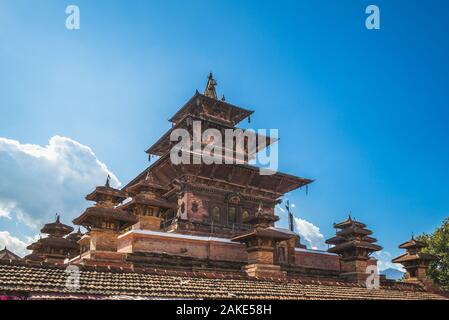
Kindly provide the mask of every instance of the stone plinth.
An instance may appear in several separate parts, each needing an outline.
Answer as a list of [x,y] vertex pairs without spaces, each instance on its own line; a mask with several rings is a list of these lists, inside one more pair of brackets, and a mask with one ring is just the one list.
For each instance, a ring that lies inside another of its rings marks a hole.
[[368,265],[368,259],[359,259],[349,260],[341,259],[341,271],[344,273],[358,272],[359,273],[365,273],[366,270]]
[[93,230],[89,232],[90,242],[90,251],[106,251],[117,252],[117,237],[121,234],[117,231],[111,230]]
[[285,279],[286,277],[286,272],[282,271],[281,272],[281,267],[277,265],[267,264],[249,264],[245,266],[244,265],[243,269],[246,273],[248,276],[258,278],[265,278],[267,277],[272,278]]
[[134,230],[150,230],[159,231],[160,229],[161,219],[160,217],[150,216],[138,216],[138,222],[131,228]]
[[260,264],[272,265],[274,260],[274,249],[271,247],[256,247],[249,250],[248,251],[248,264],[257,264],[262,265]]
[[76,264],[89,266],[108,267],[118,267],[127,270],[132,271],[132,263],[126,262],[127,255],[123,253],[106,251],[89,251],[82,254],[76,259],[72,260],[71,263]]
[[367,268],[370,266],[377,266],[377,260],[373,259],[365,259],[347,260],[341,259],[341,277],[347,281],[357,283],[365,286],[367,278],[371,275],[371,272],[367,272]]

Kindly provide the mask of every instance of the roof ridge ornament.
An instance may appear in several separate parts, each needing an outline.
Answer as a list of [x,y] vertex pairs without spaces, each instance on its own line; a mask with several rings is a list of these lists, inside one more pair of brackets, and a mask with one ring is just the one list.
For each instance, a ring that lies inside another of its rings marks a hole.
[[210,98],[217,99],[216,87],[217,83],[213,76],[212,72],[210,72],[208,76],[208,81],[205,90],[204,95]]
[[106,180],[105,187],[111,188],[110,187],[110,183],[111,177],[109,173]]
[[287,200],[285,205],[286,211],[287,209],[288,216],[289,228],[291,232],[295,232],[294,225],[294,216],[291,210],[290,203],[290,202],[291,201]]

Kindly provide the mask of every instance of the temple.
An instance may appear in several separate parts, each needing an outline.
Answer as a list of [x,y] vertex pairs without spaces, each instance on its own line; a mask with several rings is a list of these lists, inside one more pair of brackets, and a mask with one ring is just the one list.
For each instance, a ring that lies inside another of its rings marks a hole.
[[[258,135],[256,139],[265,141],[261,147],[250,147],[246,139],[243,148],[228,150],[233,157],[242,156],[243,162],[206,164],[198,161],[193,141],[188,152],[189,163],[173,164],[170,156],[173,146],[170,136],[176,128],[191,132],[199,128],[202,137],[207,129],[214,129],[223,134],[251,116],[253,111],[230,104],[224,98],[218,99],[215,80],[210,73],[203,95],[197,91],[170,119],[171,127],[146,152],[150,158],[157,157],[152,164],[121,189],[112,188],[109,176],[104,185],[96,187],[85,199],[95,203],[73,220],[74,224],[85,229],[84,233],[60,222],[60,218],[41,229],[47,236],[30,245],[31,254],[19,260],[9,253],[3,255],[12,258],[0,260],[0,293],[28,298],[107,298],[113,296],[149,298],[288,298],[296,299],[317,298],[396,299],[415,298],[437,299],[446,298],[444,293],[420,281],[431,257],[417,252],[421,244],[403,244],[408,253],[396,261],[404,264],[410,277],[416,277],[417,281],[396,282],[380,277],[381,287],[374,290],[367,289],[367,267],[378,265],[371,254],[382,249],[366,225],[350,217],[341,223],[334,224],[336,236],[326,241],[330,246],[328,251],[314,250],[305,246],[294,229],[293,216],[288,205],[289,229],[277,228],[275,209],[286,193],[311,184],[313,180],[279,172],[269,175],[260,175],[260,168],[249,164],[256,154],[277,141],[273,138]],[[33,270],[55,275],[59,280],[68,266],[76,267],[81,278],[81,287],[68,289],[61,279],[49,286],[32,275],[26,288],[16,280]],[[206,146],[211,138],[207,136],[200,147]]]
[[21,260],[20,256],[17,255],[13,252],[7,249],[6,245],[3,250],[0,251],[0,260],[13,261],[17,261]]
[[426,243],[416,240],[413,236],[410,240],[400,245],[399,248],[407,250],[405,251],[407,252],[391,261],[395,263],[399,263],[403,265],[407,272],[406,271],[404,282],[422,283],[426,283],[429,285],[431,281],[427,278],[427,270],[431,262],[437,260],[436,256],[426,253],[422,252],[422,249],[427,247]]
[[40,237],[40,239],[26,248],[33,252],[24,259],[57,263],[64,263],[65,260],[73,257],[79,254],[79,247],[76,241],[76,238],[64,237],[68,235],[74,230],[73,227],[60,223],[60,217],[57,213],[55,222],[46,224],[41,230],[41,233],[49,235],[46,237]]
[[341,266],[341,277],[359,282],[364,282],[368,276],[366,272],[368,265],[376,265],[376,261],[371,256],[372,252],[380,251],[382,247],[374,243],[378,240],[369,236],[374,232],[366,228],[366,225],[360,222],[353,220],[350,215],[349,218],[343,222],[334,224],[334,228],[338,230],[335,237],[331,238],[326,241],[327,244],[334,245],[327,251],[338,254],[341,258],[340,264]]

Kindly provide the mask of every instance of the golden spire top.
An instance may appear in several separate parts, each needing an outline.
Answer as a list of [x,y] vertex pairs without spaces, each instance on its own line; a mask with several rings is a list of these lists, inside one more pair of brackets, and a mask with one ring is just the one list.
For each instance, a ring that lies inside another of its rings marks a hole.
[[210,71],[208,78],[208,80],[204,94],[206,96],[215,99],[217,99],[217,95],[215,87],[216,87],[217,83],[213,77],[212,73]]

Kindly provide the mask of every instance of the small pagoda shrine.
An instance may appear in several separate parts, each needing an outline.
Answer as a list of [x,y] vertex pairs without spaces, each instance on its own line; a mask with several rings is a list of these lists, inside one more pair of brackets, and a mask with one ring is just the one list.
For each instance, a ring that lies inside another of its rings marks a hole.
[[64,263],[65,259],[70,259],[79,253],[79,245],[75,242],[65,237],[73,231],[73,227],[60,223],[60,217],[57,213],[55,222],[46,224],[44,226],[40,232],[49,236],[41,238],[38,241],[33,243],[27,247],[28,250],[32,250],[32,253],[24,258],[26,260],[41,261],[53,263]]
[[81,248],[81,258],[95,260],[110,259],[109,255],[117,256],[117,238],[124,229],[128,228],[137,222],[135,217],[130,213],[116,207],[127,198],[126,192],[110,187],[110,177],[108,176],[105,186],[98,186],[93,192],[86,196],[87,200],[96,202],[95,206],[86,209],[84,213],[73,221],[74,224],[82,226],[89,231],[79,241]]
[[79,255],[80,254],[80,250],[78,242],[80,241],[84,234],[81,231],[80,226],[76,232],[73,232],[66,236],[66,238],[77,244],[78,244],[76,250],[73,250],[70,254],[71,257],[75,257]]
[[375,265],[377,262],[369,256],[374,252],[382,250],[382,247],[376,244],[377,239],[369,236],[374,232],[366,228],[366,225],[353,219],[350,215],[348,219],[340,223],[334,223],[334,228],[337,229],[336,235],[325,242],[333,247],[328,248],[328,252],[337,254],[341,256],[341,276],[347,280],[361,283],[365,283],[368,273],[366,272],[368,265]]
[[152,174],[148,172],[147,177],[143,180],[134,185],[130,186],[126,190],[128,194],[133,199],[119,207],[123,210],[133,213],[136,217],[138,221],[133,227],[133,229],[150,230],[158,231],[161,227],[161,223],[165,218],[168,211],[173,213],[176,209],[176,203],[169,202],[162,197],[162,194],[170,190],[170,188],[161,185],[154,181]]
[[230,241],[244,243],[248,254],[248,264],[242,268],[251,277],[263,277],[284,278],[286,274],[277,263],[275,265],[275,250],[280,242],[288,240],[295,236],[289,232],[284,232],[278,229],[274,228],[274,223],[279,220],[279,217],[268,212],[264,212],[260,205],[259,208],[255,215],[248,218],[247,222],[254,227],[252,230],[244,233],[231,239]]
[[19,256],[7,249],[6,245],[3,250],[0,250],[0,260],[12,261],[16,261],[23,260]]
[[428,245],[421,241],[417,240],[412,236],[410,240],[400,245],[399,248],[406,250],[406,253],[400,256],[393,259],[392,262],[402,264],[407,271],[405,277],[404,281],[409,282],[425,282],[428,280],[427,275],[427,271],[429,264],[433,261],[437,260],[436,256],[420,251]]

